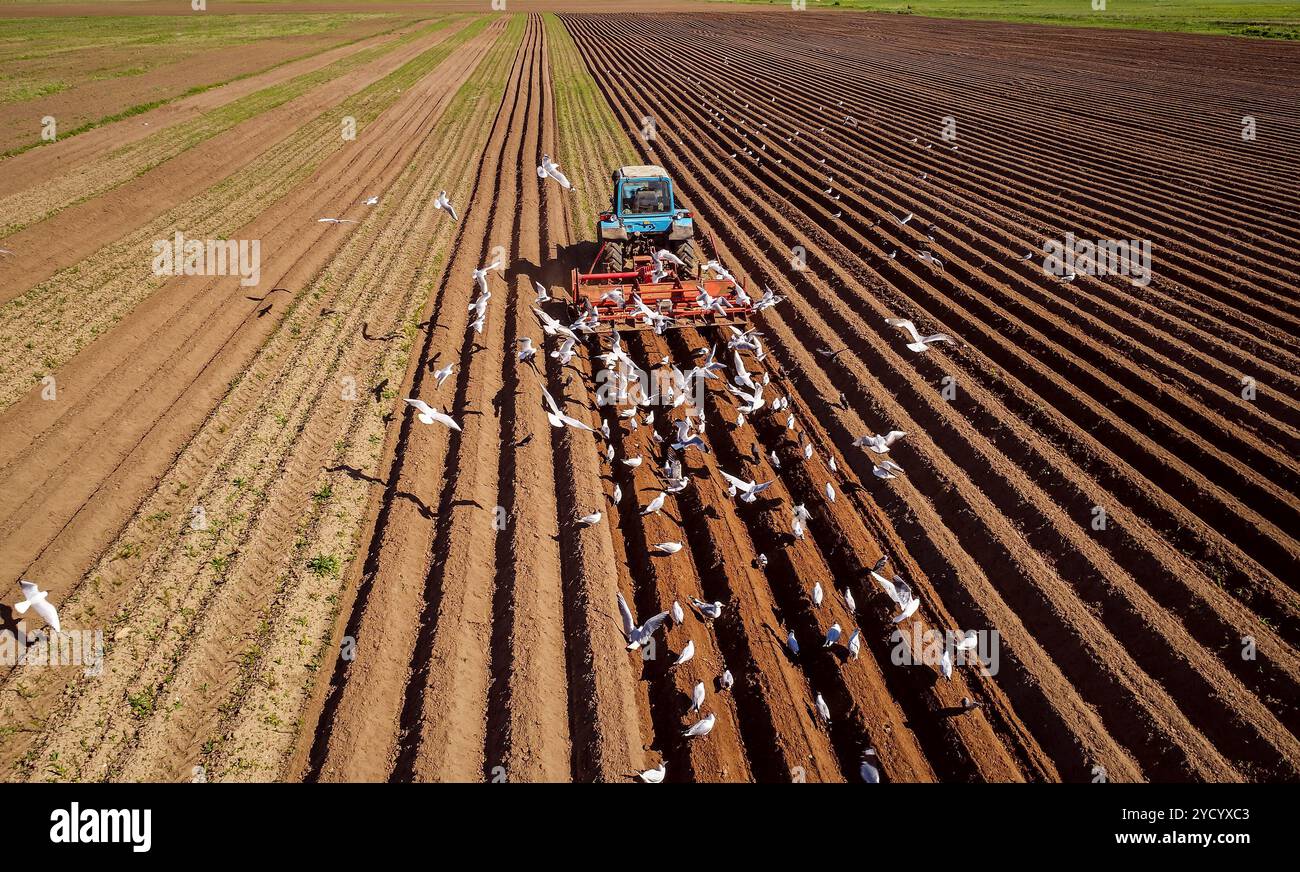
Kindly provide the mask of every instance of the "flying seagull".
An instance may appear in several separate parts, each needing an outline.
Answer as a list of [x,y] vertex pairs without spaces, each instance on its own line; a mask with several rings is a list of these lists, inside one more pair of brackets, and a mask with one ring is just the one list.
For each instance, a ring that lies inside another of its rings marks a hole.
[[422,400],[406,398],[404,402],[418,410],[417,418],[422,424],[431,425],[436,422],[460,432],[462,428],[449,416],[440,412],[435,408],[429,405]]
[[863,436],[854,440],[853,445],[857,447],[863,447],[877,454],[886,454],[894,443],[907,435],[906,431],[892,430],[883,435],[876,434]]
[[458,221],[458,216],[456,211],[449,199],[446,191],[444,190],[439,192],[434,204],[435,208],[447,212],[454,221]]
[[566,175],[560,171],[558,164],[551,159],[549,155],[543,154],[541,163],[537,169],[538,177],[544,179],[548,177],[552,178],[558,182],[561,186],[567,190],[571,190],[572,186]]
[[621,592],[616,594],[624,634],[628,641],[627,650],[635,650],[647,643],[669,616],[669,611],[664,611],[651,618],[638,627]]
[[885,320],[888,325],[902,329],[911,337],[912,341],[908,343],[906,347],[913,352],[923,352],[928,351],[931,344],[938,342],[955,343],[951,336],[942,333],[938,333],[926,336],[921,335],[912,321],[904,319],[890,318]]
[[36,614],[48,624],[55,633],[60,632],[60,623],[57,611],[53,605],[48,601],[48,591],[40,591],[36,583],[23,579],[19,584],[24,600],[15,604],[14,611],[19,615],[24,615],[30,608],[34,608]]
[[747,482],[724,471],[719,470],[730,486],[729,491],[732,495],[739,495],[741,500],[747,503],[755,502],[759,494],[772,486],[774,481],[759,483],[752,479]]
[[552,427],[561,428],[567,426],[595,433],[594,428],[585,423],[565,414],[560,410],[551,394],[543,388],[544,399],[547,406],[547,416]]

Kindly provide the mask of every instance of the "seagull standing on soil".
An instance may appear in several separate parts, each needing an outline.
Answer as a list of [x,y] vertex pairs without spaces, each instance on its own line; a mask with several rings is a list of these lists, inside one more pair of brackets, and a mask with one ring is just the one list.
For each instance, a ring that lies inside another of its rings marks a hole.
[[697,682],[693,690],[692,697],[692,711],[696,712],[700,711],[705,700],[705,686],[703,682]]
[[19,583],[24,599],[16,604],[13,608],[18,615],[23,615],[30,609],[34,609],[35,613],[56,633],[60,632],[60,622],[56,608],[48,600],[48,592],[40,590],[36,583],[23,579]]
[[576,520],[579,525],[586,526],[592,526],[600,522],[602,517],[602,513],[598,511],[578,518]]
[[876,753],[874,749],[868,749],[863,752],[863,758],[860,767],[860,774],[864,782],[869,783],[880,783],[880,778],[879,771],[873,763],[876,759]]
[[842,630],[839,624],[835,623],[828,629],[823,647],[830,647],[842,636]]
[[452,418],[426,403],[422,400],[406,398],[404,402],[418,410],[417,418],[422,424],[430,425],[440,423],[459,432],[462,428]]
[[714,713],[710,713],[686,730],[683,735],[688,738],[701,738],[707,736],[713,728],[717,717]]
[[680,666],[689,661],[693,658],[695,651],[693,640],[688,641],[672,665],[676,667]]
[[531,337],[524,336],[517,340],[520,346],[517,356],[518,362],[527,362],[533,360],[536,354],[536,349],[533,344]]
[[662,783],[666,774],[666,762],[661,762],[658,767],[641,772],[639,776],[640,780],[645,783]]
[[722,690],[727,690],[733,687],[735,682],[734,677],[728,668],[723,673],[719,680],[719,685]]
[[861,646],[861,630],[856,628],[851,636],[847,646],[849,654],[854,660],[858,659]]
[[712,603],[706,602],[691,596],[691,603],[703,616],[710,620],[716,620],[721,614],[723,609],[723,605],[719,600]]
[[656,497],[642,510],[641,515],[644,516],[655,513],[661,510],[666,500],[666,493],[661,491],[657,497]]
[[829,707],[820,693],[818,693],[816,697],[816,706],[819,713],[823,720],[828,724],[829,724],[831,720]]

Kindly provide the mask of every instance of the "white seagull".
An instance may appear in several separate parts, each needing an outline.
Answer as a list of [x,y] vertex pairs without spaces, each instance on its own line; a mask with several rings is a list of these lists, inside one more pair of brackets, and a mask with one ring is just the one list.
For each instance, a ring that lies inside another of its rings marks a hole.
[[566,175],[560,171],[558,164],[551,159],[549,155],[543,153],[541,165],[538,166],[537,171],[538,177],[544,179],[548,177],[552,178],[558,182],[561,186],[567,190],[571,190],[572,186]]
[[695,651],[693,640],[689,640],[681,651],[672,665],[675,667],[680,666],[693,658]]
[[851,636],[847,646],[849,653],[854,660],[858,659],[861,646],[861,630],[856,628]]
[[876,434],[863,436],[854,440],[853,445],[857,447],[863,447],[877,454],[886,454],[894,443],[907,435],[906,431],[892,430],[883,435]]
[[917,329],[912,321],[904,319],[890,318],[885,320],[888,325],[902,329],[911,337],[912,341],[905,346],[910,350],[918,353],[928,351],[931,344],[938,342],[954,343],[954,339],[946,334],[940,333],[922,336]]
[[622,622],[623,632],[628,641],[627,650],[635,650],[650,640],[654,632],[658,630],[669,616],[669,611],[664,611],[651,618],[641,625],[637,626],[625,599],[620,591],[617,595],[618,606]]
[[422,423],[428,425],[439,423],[457,431],[463,429],[449,416],[440,412],[435,408],[429,405],[422,400],[406,398],[404,402],[418,410],[417,419]]
[[53,605],[48,601],[48,591],[40,591],[36,583],[23,579],[19,583],[24,599],[14,605],[14,611],[20,616],[25,614],[30,608],[34,608],[36,614],[47,623],[55,633],[60,632],[60,623],[57,611]]
[[718,470],[730,485],[729,492],[733,495],[739,495],[741,500],[747,503],[755,502],[759,494],[772,486],[774,481],[759,483],[752,479],[747,482],[724,471]]
[[867,749],[863,754],[863,758],[860,767],[860,774],[864,782],[869,783],[880,783],[880,778],[879,771],[872,763],[876,758],[876,752],[872,749]]
[[688,738],[705,737],[710,733],[714,726],[716,719],[715,713],[710,713],[683,732],[683,735]]
[[594,428],[560,411],[550,392],[543,388],[544,399],[547,406],[547,416],[552,427],[561,428],[567,426],[595,433]]
[[454,221],[458,221],[458,216],[454,207],[451,203],[445,190],[439,192],[434,204],[435,208],[447,212]]
[[639,777],[643,783],[662,783],[666,773],[666,762],[661,762],[658,767],[641,772]]
[[711,620],[716,620],[721,614],[723,609],[723,605],[719,600],[712,603],[706,602],[691,596],[691,603],[703,616]]

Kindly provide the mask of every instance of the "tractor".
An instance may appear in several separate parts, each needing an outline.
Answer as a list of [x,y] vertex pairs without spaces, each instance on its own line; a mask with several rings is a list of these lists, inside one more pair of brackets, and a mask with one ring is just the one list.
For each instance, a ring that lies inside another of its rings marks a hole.
[[743,324],[754,306],[742,278],[737,279],[720,265],[711,238],[703,238],[713,259],[703,268],[697,254],[696,228],[691,212],[677,207],[672,180],[661,166],[624,166],[612,172],[613,194],[611,208],[599,215],[597,226],[599,248],[589,272],[573,271],[572,300],[575,317],[590,318],[599,330],[640,329],[653,326],[660,331],[670,325]]
[[612,173],[613,192],[610,209],[599,216],[597,238],[603,245],[602,266],[610,273],[623,271],[628,260],[639,255],[648,256],[660,250],[667,250],[683,262],[688,273],[694,273],[696,265],[694,221],[690,212],[676,207],[671,179],[662,167],[650,165],[623,166]]

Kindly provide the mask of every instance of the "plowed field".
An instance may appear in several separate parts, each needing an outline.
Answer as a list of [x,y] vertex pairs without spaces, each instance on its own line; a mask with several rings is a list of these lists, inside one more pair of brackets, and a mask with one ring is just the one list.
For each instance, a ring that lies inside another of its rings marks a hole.
[[[664,761],[667,781],[857,781],[868,748],[883,781],[1288,781],[1300,778],[1300,256],[1298,48],[1210,37],[1090,31],[851,14],[722,13],[453,15],[357,30],[357,41],[1,161],[0,226],[0,586],[37,581],[69,630],[103,631],[103,669],[0,664],[0,776],[30,780],[626,781]],[[698,321],[619,337],[630,362],[653,375],[703,364],[711,348],[725,367],[698,392],[704,449],[680,450],[684,488],[669,489],[663,462],[688,406],[598,403],[613,336],[583,335],[566,363],[532,309],[570,324],[570,273],[593,263],[595,214],[609,206],[610,170],[630,163],[663,165],[710,251],[759,297],[767,286],[784,300],[752,316],[763,351],[732,350],[730,329]],[[261,242],[261,278],[157,275],[150,244],[174,235]],[[1149,278],[1045,271],[1044,241],[1149,241]],[[618,596],[639,622],[680,603],[646,650],[625,651]],[[738,419],[737,361],[767,387],[765,407]],[[920,606],[905,619],[871,570],[906,583]],[[492,263],[486,321],[475,330],[473,271]],[[891,317],[952,338],[914,353]],[[419,423],[405,397],[445,410],[461,429]],[[608,435],[548,423],[544,390],[572,417]],[[729,491],[723,472],[770,485],[748,503]],[[543,153],[558,160],[574,190],[537,176]],[[853,442],[905,430],[885,456]],[[704,714],[716,718],[708,737],[682,735]],[[440,190],[456,205],[458,221],[433,205]],[[955,653],[951,642],[972,630],[975,650]],[[539,348],[531,363],[516,356],[525,336]],[[25,619],[1,606],[4,631]],[[691,604],[721,602],[716,620]]]

